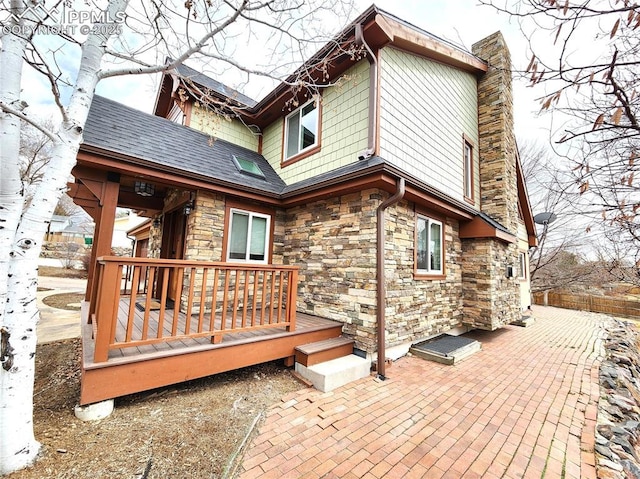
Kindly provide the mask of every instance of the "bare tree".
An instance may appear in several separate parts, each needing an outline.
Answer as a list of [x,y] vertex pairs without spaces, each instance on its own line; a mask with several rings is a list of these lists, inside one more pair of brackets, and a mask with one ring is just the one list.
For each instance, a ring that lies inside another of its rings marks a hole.
[[[0,231],[0,473],[4,474],[26,466],[34,460],[40,447],[34,436],[32,427],[34,362],[38,312],[36,306],[37,264],[42,238],[74,165],[88,113],[99,81],[121,75],[154,74],[174,68],[189,58],[194,58],[217,72],[245,79],[254,75],[285,82],[297,92],[304,86],[321,86],[331,54],[297,67],[328,38],[321,30],[325,25],[335,31],[340,18],[346,21],[350,13],[349,0],[207,0],[132,2],[125,0],[105,0],[100,8],[89,2],[46,2],[42,0],[2,0],[0,6]],[[50,140],[49,158],[30,201],[26,198],[19,166],[20,140],[25,122],[38,130]],[[54,105],[61,120],[54,128],[29,111],[29,89],[22,90],[23,68],[25,63],[47,83],[49,90],[49,102]],[[351,49],[337,39],[333,50]],[[293,66],[298,68],[293,75],[286,76]],[[75,65],[67,65],[75,58]]]
[[[20,150],[20,175],[25,188],[34,187],[43,179],[45,169],[50,159],[51,140],[39,130],[30,124],[23,121],[21,127]],[[46,120],[45,125],[47,129],[54,129],[54,124],[50,120]]]
[[[542,225],[537,225],[538,246],[530,251],[530,277],[533,292],[541,291],[564,287],[580,281],[587,271],[582,268],[572,268],[582,262],[577,254],[584,245],[584,231],[586,224],[574,205],[574,196],[569,191],[573,183],[569,172],[559,168],[557,155],[543,144],[529,141],[519,144],[520,158],[532,208],[535,214],[548,213],[555,215],[555,221]],[[569,256],[576,258],[576,261],[566,261]],[[564,266],[570,268],[565,271]]]
[[640,93],[640,5],[628,0],[582,0],[577,2],[553,0],[480,0],[520,21],[521,29],[529,41],[530,61],[525,72],[521,72],[539,92],[541,110],[553,115],[552,141],[555,152],[563,158],[563,170],[571,173],[570,193],[575,196],[571,203],[590,223],[590,228],[601,229],[603,238],[610,237],[617,243],[624,242],[624,248],[607,248],[615,255],[621,254],[633,263],[640,259],[640,125],[639,121]]

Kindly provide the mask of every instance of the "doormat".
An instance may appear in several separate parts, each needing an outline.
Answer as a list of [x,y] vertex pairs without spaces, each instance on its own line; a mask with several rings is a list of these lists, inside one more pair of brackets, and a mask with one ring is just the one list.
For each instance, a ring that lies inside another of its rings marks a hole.
[[477,341],[466,337],[444,334],[434,338],[414,344],[410,347],[410,352],[415,355],[423,358],[433,360],[445,364],[453,364],[458,361],[467,357],[481,349],[481,344]]

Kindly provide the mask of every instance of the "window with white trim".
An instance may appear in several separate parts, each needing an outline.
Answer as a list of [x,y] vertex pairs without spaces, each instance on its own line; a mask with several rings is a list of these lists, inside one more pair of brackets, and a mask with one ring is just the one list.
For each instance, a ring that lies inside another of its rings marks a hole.
[[473,201],[473,148],[470,142],[464,139],[464,149],[463,153],[464,169],[464,197]]
[[230,223],[228,239],[227,257],[227,261],[268,263],[268,251],[271,216],[232,208],[230,211]]
[[318,136],[319,109],[314,99],[299,108],[286,117],[285,126],[285,160],[293,157],[317,145],[318,143]]
[[526,257],[526,253],[522,252],[519,253],[518,272],[518,278],[521,279],[526,279],[526,262],[527,264]]
[[418,273],[425,274],[443,274],[443,226],[442,222],[418,214],[416,222],[416,269]]

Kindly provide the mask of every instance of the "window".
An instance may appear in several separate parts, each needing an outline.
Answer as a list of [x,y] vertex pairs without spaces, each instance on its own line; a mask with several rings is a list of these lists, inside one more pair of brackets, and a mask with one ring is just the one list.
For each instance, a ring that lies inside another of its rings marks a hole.
[[463,162],[464,176],[463,180],[464,184],[464,196],[467,201],[473,203],[474,201],[474,186],[473,163],[473,145],[463,134]]
[[416,226],[416,268],[418,273],[427,274],[443,274],[443,227],[442,222],[419,215],[418,214]]
[[521,279],[526,279],[527,275],[526,274],[526,267],[527,261],[526,253],[522,252],[519,253],[518,272],[518,278]]
[[286,117],[285,126],[285,161],[318,145],[319,141],[318,129],[319,117],[319,108],[313,99]]
[[254,176],[264,178],[264,174],[255,161],[251,160],[247,160],[242,158],[232,154],[232,156],[234,163],[240,172],[246,173]]
[[177,102],[173,104],[173,105],[169,113],[167,118],[171,121],[178,124],[183,125],[185,124],[185,116],[184,112]]
[[246,261],[266,263],[268,259],[268,252],[267,247],[269,243],[270,221],[270,216],[262,214],[245,211],[231,208],[230,211],[230,228],[227,252],[227,261]]

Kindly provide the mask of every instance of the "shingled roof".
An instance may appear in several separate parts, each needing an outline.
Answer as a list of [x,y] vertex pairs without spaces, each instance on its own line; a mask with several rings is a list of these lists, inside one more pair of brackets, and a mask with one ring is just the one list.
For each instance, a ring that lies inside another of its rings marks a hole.
[[[270,194],[279,194],[286,185],[264,157],[253,151],[219,139],[212,140],[211,136],[156,116],[151,115],[106,98],[95,95],[85,127],[81,150],[116,154],[125,156],[135,162],[166,171],[177,172],[190,177],[202,179],[213,183],[231,185]],[[256,163],[264,174],[264,178],[241,173],[235,165],[233,155]]]
[[183,64],[175,66],[175,70],[179,77],[190,80],[194,83],[230,99],[235,100],[247,106],[252,107],[258,103],[249,97],[233,89],[214,79]]

